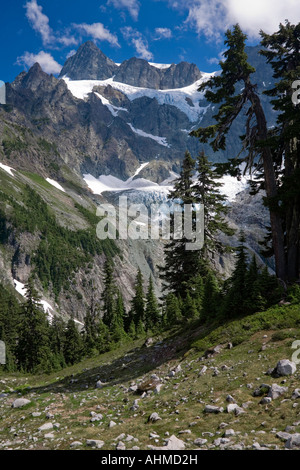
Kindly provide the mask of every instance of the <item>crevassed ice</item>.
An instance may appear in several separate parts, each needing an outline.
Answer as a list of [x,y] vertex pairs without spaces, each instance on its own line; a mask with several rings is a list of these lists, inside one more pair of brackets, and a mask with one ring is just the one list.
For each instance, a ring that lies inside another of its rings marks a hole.
[[168,104],[176,107],[186,114],[191,122],[196,122],[205,114],[209,106],[202,103],[204,100],[204,93],[198,91],[199,85],[216,74],[214,73],[203,73],[202,78],[191,85],[183,88],[164,90],[159,90],[147,88],[137,87],[114,81],[113,77],[106,80],[71,80],[65,76],[63,78],[72,94],[77,98],[81,99],[85,99],[95,86],[105,86],[109,85],[125,94],[131,101],[144,96],[151,98],[155,98],[159,104]]

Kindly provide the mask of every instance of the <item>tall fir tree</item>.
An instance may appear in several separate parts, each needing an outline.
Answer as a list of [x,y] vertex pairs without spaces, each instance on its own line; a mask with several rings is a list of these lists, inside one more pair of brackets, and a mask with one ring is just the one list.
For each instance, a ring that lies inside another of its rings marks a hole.
[[227,284],[229,287],[226,294],[225,307],[225,313],[226,317],[235,317],[246,314],[246,302],[249,295],[249,292],[247,284],[248,266],[248,258],[245,245],[245,237],[244,232],[241,232],[239,239],[239,244],[236,250],[236,260],[233,272]]
[[[199,269],[200,258],[199,251],[187,250],[185,245],[190,241],[185,238],[184,233],[177,239],[174,233],[176,230],[173,217],[171,221],[173,234],[169,243],[167,243],[164,251],[165,259],[164,267],[161,270],[161,277],[163,281],[164,289],[172,292],[185,298],[190,282],[198,271]],[[185,154],[179,178],[175,180],[173,189],[168,196],[169,200],[180,204],[182,213],[183,214],[185,204],[195,204],[196,200],[193,187],[194,182],[193,177],[195,169],[195,162],[188,151]]]
[[105,263],[104,268],[104,274],[103,278],[104,288],[101,296],[103,317],[102,316],[103,321],[106,326],[110,327],[113,319],[114,314],[114,310],[115,288],[113,274],[113,263],[112,259],[108,256]]
[[296,89],[300,75],[300,23],[294,25],[287,21],[280,25],[279,30],[271,35],[261,32],[263,49],[261,53],[273,67],[275,82],[274,88],[264,93],[272,97],[272,104],[274,109],[278,114],[277,125],[269,132],[270,136],[269,140],[273,150],[273,154],[279,177],[278,182],[280,187],[278,196],[285,232],[285,246],[287,273],[287,281],[292,282],[300,279],[300,191],[299,183],[300,173],[300,139],[299,135],[300,119],[298,96]]
[[226,200],[226,196],[219,191],[223,185],[220,181],[221,175],[213,168],[212,164],[208,159],[204,152],[200,152],[197,161],[197,181],[194,187],[194,194],[198,203],[203,204],[204,208],[204,245],[201,256],[202,260],[202,269],[207,269],[216,256],[232,249],[220,239],[220,233],[231,237],[235,232],[229,225],[225,218],[229,211],[229,207],[225,204]]
[[249,64],[245,46],[246,36],[237,23],[233,29],[226,32],[225,44],[227,48],[223,55],[225,59],[220,62],[221,72],[200,86],[199,91],[205,91],[206,99],[215,105],[219,105],[218,113],[214,116],[216,123],[192,132],[191,135],[198,137],[202,143],[210,142],[214,151],[226,149],[226,141],[227,135],[233,123],[240,114],[246,112],[247,118],[244,135],[242,135],[242,148],[240,153],[227,164],[222,167],[236,175],[240,175],[239,166],[242,161],[239,157],[243,150],[248,154],[243,160],[247,163],[246,170],[253,167],[258,162],[258,168],[262,169],[264,178],[264,186],[267,196],[265,201],[268,206],[270,214],[272,243],[275,257],[277,276],[285,281],[287,274],[286,269],[284,247],[284,233],[278,198],[278,189],[276,175],[274,167],[274,158],[271,147],[268,143],[269,134],[266,117],[256,88],[256,84],[251,81],[251,76],[256,70]]
[[72,365],[80,361],[82,357],[83,353],[83,344],[81,336],[76,326],[74,318],[70,318],[67,323],[66,333],[65,337],[64,354],[65,360],[68,365]]
[[145,324],[145,298],[143,280],[143,276],[139,267],[138,270],[135,282],[135,292],[131,302],[131,309],[129,315],[129,325],[133,320],[136,330],[139,324],[139,330],[141,330],[141,326]]
[[50,348],[49,335],[49,324],[45,313],[42,308],[38,294],[34,286],[34,282],[31,278],[25,286],[26,290],[26,301],[21,312],[19,328],[19,337],[17,351],[17,359],[20,368],[28,372],[33,372],[39,369],[47,369],[51,366],[49,361],[52,356]]
[[155,295],[152,277],[150,274],[149,281],[148,290],[146,296],[145,320],[145,327],[147,332],[152,331],[156,332],[160,329],[161,317],[160,310],[158,304],[157,299]]
[[124,320],[126,317],[126,312],[122,295],[120,291],[118,290],[117,296],[115,300],[114,308],[113,317],[110,330],[110,337],[112,342],[118,343],[126,338],[126,334],[124,328]]

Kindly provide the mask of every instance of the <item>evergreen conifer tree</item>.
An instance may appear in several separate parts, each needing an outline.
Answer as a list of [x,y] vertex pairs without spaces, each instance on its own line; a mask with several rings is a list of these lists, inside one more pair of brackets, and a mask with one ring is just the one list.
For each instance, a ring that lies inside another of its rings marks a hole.
[[102,304],[103,317],[102,317],[104,324],[110,327],[113,319],[114,313],[115,286],[113,276],[113,264],[112,259],[108,256],[105,263],[104,270],[104,275],[103,280],[104,284],[104,288],[101,296]]
[[64,350],[64,354],[65,360],[68,365],[72,365],[80,361],[82,357],[83,351],[83,345],[81,336],[76,326],[76,324],[73,318],[70,318],[67,324],[66,335]]
[[25,371],[30,372],[37,371],[38,368],[47,368],[49,371],[51,354],[49,338],[49,325],[45,314],[39,301],[40,300],[31,278],[26,285],[26,301],[21,312],[19,328],[19,337],[17,351],[17,356],[19,367]]
[[[200,256],[199,251],[186,250],[186,244],[191,240],[187,240],[184,235],[177,240],[173,233],[170,241],[165,248],[165,264],[161,271],[161,276],[164,285],[164,289],[179,295],[185,299],[189,284],[191,280],[199,270]],[[169,200],[181,205],[182,213],[184,209],[184,204],[194,204],[197,202],[194,194],[193,183],[194,185],[193,177],[195,169],[195,162],[188,151],[185,154],[179,178],[174,183],[174,187],[168,196]],[[173,231],[174,229],[174,219],[172,219]]]
[[145,298],[143,282],[143,277],[140,268],[138,268],[135,284],[135,293],[133,298],[131,302],[131,309],[129,317],[130,317],[129,324],[133,321],[135,325],[136,331],[139,324],[139,328],[141,331],[141,325],[144,325],[145,319]]
[[158,331],[161,320],[160,310],[159,309],[157,300],[155,295],[152,277],[150,274],[148,289],[146,297],[145,321],[146,331]]

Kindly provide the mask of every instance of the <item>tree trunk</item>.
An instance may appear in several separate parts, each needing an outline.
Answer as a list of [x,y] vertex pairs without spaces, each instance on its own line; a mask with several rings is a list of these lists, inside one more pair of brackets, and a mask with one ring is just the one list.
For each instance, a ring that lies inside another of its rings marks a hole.
[[[283,281],[287,281],[287,271],[284,246],[284,241],[283,224],[279,212],[275,210],[271,204],[270,211],[270,217],[273,248],[274,252],[277,277]],[[275,200],[278,192],[272,154],[269,147],[264,147],[262,153],[263,164],[264,168],[265,190],[266,190],[267,198]],[[267,124],[264,111],[259,98],[254,89],[249,82],[250,92],[249,94],[251,102],[254,107],[254,112],[256,117],[258,132],[258,137],[260,141],[266,141],[268,136]]]

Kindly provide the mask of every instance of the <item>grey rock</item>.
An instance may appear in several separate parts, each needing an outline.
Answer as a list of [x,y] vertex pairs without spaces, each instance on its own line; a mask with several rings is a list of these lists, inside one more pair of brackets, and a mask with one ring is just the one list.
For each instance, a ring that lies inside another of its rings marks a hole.
[[259,403],[263,405],[266,404],[268,404],[272,402],[272,398],[270,397],[263,397],[260,401]]
[[228,403],[236,403],[235,399],[230,395],[227,395],[226,400]]
[[277,433],[276,432],[276,437],[285,442],[290,438],[293,436],[289,433],[287,432],[283,432],[281,431]]
[[285,376],[294,374],[296,372],[297,368],[295,363],[289,360],[285,359],[284,360],[280,360],[277,364],[276,369],[276,374],[279,376]]
[[235,436],[235,431],[232,429],[227,429],[224,434],[224,437],[227,438],[234,436]]
[[49,439],[54,439],[55,437],[56,436],[52,433],[48,433],[44,435],[44,438]]
[[300,389],[295,389],[292,395],[292,399],[295,400],[299,398],[300,398]]
[[162,419],[163,418],[160,418],[157,412],[155,412],[151,414],[148,419],[149,422],[155,422]]
[[298,433],[297,433],[288,438],[288,439],[286,442],[285,447],[288,449],[292,449],[300,447],[300,434]]
[[204,445],[208,442],[207,439],[204,439],[198,438],[194,440],[194,445],[198,446],[200,447]]
[[203,366],[203,367],[200,371],[198,375],[199,377],[203,375],[204,375],[207,370],[207,366]]
[[271,399],[276,399],[278,398],[288,391],[288,388],[286,387],[282,387],[276,384],[272,384],[272,385],[269,390],[268,395]]
[[86,445],[89,447],[100,449],[103,447],[104,443],[104,441],[100,440],[89,439],[87,440],[86,441]]
[[229,444],[230,443],[230,439],[228,438],[218,438],[214,441],[214,445],[218,447],[221,445]]
[[110,428],[114,427],[118,424],[112,420],[109,422],[109,428]]
[[44,431],[53,429],[53,427],[54,427],[52,423],[50,422],[51,423],[46,423],[39,427],[38,430],[40,431]]
[[96,383],[96,387],[97,389],[101,389],[103,386],[104,384],[100,381],[102,380],[98,380]]
[[83,443],[79,441],[75,441],[71,443],[70,446],[71,448],[75,448],[80,447],[84,444]]
[[125,444],[121,441],[119,441],[116,446],[116,450],[120,451],[125,450],[126,450],[126,448]]
[[212,413],[216,414],[221,413],[224,411],[224,408],[210,405],[206,405],[204,411],[206,413]]
[[19,398],[15,400],[12,405],[13,408],[20,408],[29,404],[30,402],[31,404],[31,401],[27,399],[23,398]]
[[178,439],[175,435],[173,435],[166,441],[166,445],[162,447],[148,446],[150,449],[157,450],[184,450],[185,448],[185,444],[182,440]]
[[236,404],[229,404],[227,407],[227,412],[230,413],[234,412],[238,407],[238,405]]

